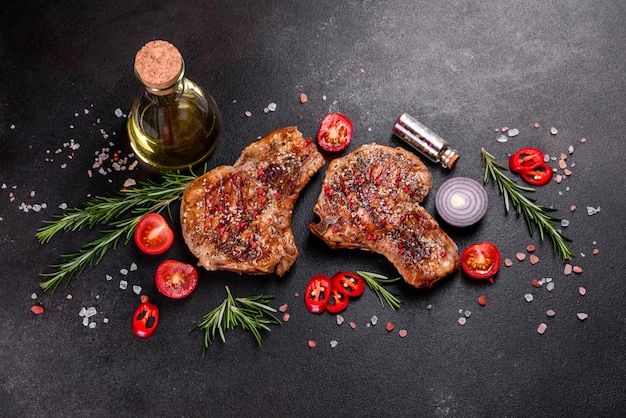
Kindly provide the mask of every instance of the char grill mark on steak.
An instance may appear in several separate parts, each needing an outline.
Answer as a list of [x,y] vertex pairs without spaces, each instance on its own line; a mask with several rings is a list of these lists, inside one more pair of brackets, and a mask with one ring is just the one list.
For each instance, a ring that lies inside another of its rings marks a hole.
[[181,222],[185,241],[192,252],[199,260],[199,264],[210,270],[226,270],[249,274],[265,274],[276,272],[280,277],[285,274],[297,258],[298,252],[291,229],[291,217],[294,204],[300,192],[312,177],[326,162],[311,141],[305,140],[295,126],[273,132],[264,138],[246,147],[233,166],[217,167],[194,181],[185,192],[181,208]]
[[325,241],[331,248],[357,248],[377,252],[389,259],[407,282],[417,287],[429,287],[436,281],[458,268],[458,250],[455,243],[443,232],[437,223],[420,204],[430,191],[431,177],[426,167],[417,156],[401,148],[392,148],[375,144],[368,144],[359,148],[349,155],[332,161],[328,168],[319,197],[313,210],[319,216],[319,221],[310,224],[310,230]]

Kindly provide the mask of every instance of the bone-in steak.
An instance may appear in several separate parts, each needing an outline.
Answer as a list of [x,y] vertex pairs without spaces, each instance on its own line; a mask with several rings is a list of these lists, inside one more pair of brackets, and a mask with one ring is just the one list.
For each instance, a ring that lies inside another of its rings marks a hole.
[[436,221],[420,204],[430,191],[432,179],[427,168],[417,156],[406,150],[371,143],[360,147],[352,153],[330,162],[319,197],[313,210],[319,217],[319,221],[310,224],[310,230],[333,248],[356,248],[380,253],[393,263],[405,281],[417,287],[430,287],[436,281],[457,269],[459,265],[458,249],[455,243],[445,234]]
[[314,144],[303,137],[295,126],[275,131],[244,149],[234,165],[217,167],[195,180],[188,188],[183,197],[181,208],[181,222],[184,239],[191,251],[199,260],[199,264],[209,270],[225,270],[249,274],[268,274],[273,272],[282,277],[294,263],[299,254],[291,229],[292,210],[300,192],[312,177],[326,163]]

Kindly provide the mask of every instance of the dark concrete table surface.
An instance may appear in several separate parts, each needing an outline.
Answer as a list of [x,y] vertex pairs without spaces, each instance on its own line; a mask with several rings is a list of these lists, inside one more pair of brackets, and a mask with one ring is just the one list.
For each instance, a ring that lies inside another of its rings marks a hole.
[[[52,2],[27,0],[0,5],[0,144],[0,234],[2,290],[0,294],[0,416],[452,416],[619,416],[626,406],[625,336],[624,145],[626,94],[626,5],[621,1],[500,2],[496,1],[198,1]],[[133,74],[133,56],[144,43],[161,38],[176,44],[184,57],[188,76],[213,96],[221,109],[224,128],[218,147],[207,161],[209,168],[233,163],[244,146],[278,128],[295,125],[307,136],[315,137],[322,116],[337,110],[354,121],[355,135],[350,150],[368,142],[404,146],[390,131],[401,113],[408,112],[446,139],[462,156],[453,171],[428,162],[434,186],[423,206],[438,219],[434,201],[438,187],[449,178],[463,176],[482,181],[481,146],[505,163],[508,156],[525,145],[543,149],[562,178],[534,191],[532,198],[555,209],[576,256],[568,263],[583,270],[567,274],[565,264],[555,256],[549,239],[530,234],[523,219],[504,210],[504,200],[493,183],[486,184],[490,209],[478,225],[462,230],[441,224],[461,249],[480,241],[492,241],[514,265],[502,268],[492,283],[474,281],[458,271],[425,291],[398,282],[389,289],[402,295],[403,305],[394,312],[369,291],[342,313],[345,322],[338,326],[336,316],[308,314],[300,297],[310,276],[363,269],[396,278],[397,272],[382,256],[354,250],[331,250],[308,231],[325,168],[307,185],[296,205],[292,225],[300,256],[286,277],[248,277],[230,273],[200,271],[200,284],[191,297],[176,302],[159,295],[153,282],[154,270],[164,257],[195,262],[174,226],[178,239],[165,257],[143,256],[133,245],[121,246],[52,294],[39,288],[40,276],[97,235],[97,231],[66,232],[44,245],[34,237],[38,227],[64,210],[123,187],[126,181],[159,180],[156,174],[133,164],[124,119],[140,87]],[[193,324],[224,299],[226,284],[236,296],[274,294],[273,307],[286,304],[289,320],[263,334],[260,348],[250,333],[235,328],[201,355],[202,333],[189,331]],[[148,294],[162,312],[157,334],[145,341],[134,336],[129,323],[140,298],[135,291]],[[557,166],[562,153],[566,155],[570,176]],[[533,244],[539,262],[532,264],[526,246]],[[33,315],[32,305],[44,306],[44,314]],[[502,132],[503,127],[520,130],[515,137]],[[114,152],[122,159],[123,171],[112,160]],[[97,312],[83,323],[85,308]],[[486,307],[476,303],[479,295],[487,296]],[[384,329],[389,321],[396,325],[392,333]]]

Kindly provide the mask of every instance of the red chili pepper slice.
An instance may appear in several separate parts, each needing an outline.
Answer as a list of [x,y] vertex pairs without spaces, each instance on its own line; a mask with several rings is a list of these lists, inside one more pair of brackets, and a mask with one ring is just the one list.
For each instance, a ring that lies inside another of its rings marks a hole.
[[349,301],[349,297],[339,289],[335,288],[336,287],[331,287],[330,295],[328,303],[326,307],[326,310],[331,313],[336,313],[340,312],[344,310],[348,307]]
[[135,335],[141,338],[148,338],[152,336],[155,331],[159,321],[159,312],[157,307],[149,302],[148,301],[148,297],[144,295],[141,299],[142,302],[134,313],[132,324],[132,329]]
[[509,167],[512,172],[519,173],[531,169],[533,169],[541,164],[544,164],[544,153],[540,150],[536,148],[526,147],[528,148],[523,148],[518,151],[509,158]]
[[321,274],[313,277],[309,282],[306,289],[305,298],[305,305],[308,310],[313,313],[322,313],[326,308],[330,299],[331,289],[331,283],[330,278],[325,275]]
[[332,287],[345,294],[350,297],[356,297],[362,295],[365,289],[365,283],[363,279],[357,275],[353,273],[347,272],[339,272],[332,276],[331,281]]
[[542,186],[548,183],[552,179],[553,173],[551,167],[544,163],[542,163],[529,170],[522,171],[520,174],[523,179],[530,184],[536,186]]

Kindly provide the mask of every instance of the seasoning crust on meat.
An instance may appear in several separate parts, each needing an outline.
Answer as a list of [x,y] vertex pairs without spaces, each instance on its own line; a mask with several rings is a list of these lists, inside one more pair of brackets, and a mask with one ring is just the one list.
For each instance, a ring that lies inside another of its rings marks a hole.
[[275,131],[245,148],[233,166],[216,167],[195,180],[185,192],[181,206],[181,223],[184,240],[193,254],[199,259],[198,264],[209,270],[225,270],[254,275],[275,273],[282,277],[294,263],[299,254],[291,228],[292,211],[300,192],[312,177],[326,163],[315,144],[303,137],[296,127],[289,127]]
[[416,287],[430,287],[438,280],[459,268],[459,256],[457,246],[441,228],[436,221],[420,204],[430,191],[432,179],[427,168],[416,155],[406,150],[372,143],[362,146],[344,157],[333,160],[328,167],[318,199],[313,209],[319,220],[310,224],[309,229],[332,248],[350,248],[367,250],[382,254],[395,266],[405,281]]

